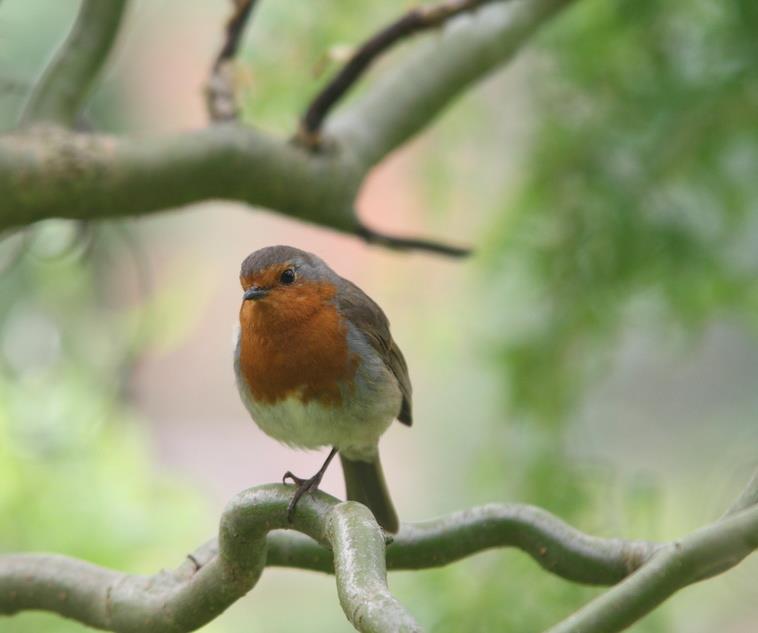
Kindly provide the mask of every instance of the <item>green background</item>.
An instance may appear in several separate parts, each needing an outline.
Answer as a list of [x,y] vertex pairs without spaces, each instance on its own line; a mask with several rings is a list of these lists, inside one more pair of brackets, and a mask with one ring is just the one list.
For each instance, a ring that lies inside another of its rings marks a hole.
[[[426,133],[383,165],[360,198],[359,211],[373,226],[476,244],[476,257],[461,263],[424,255],[393,255],[284,219],[217,203],[150,219],[86,225],[51,220],[0,240],[0,550],[61,552],[122,570],[147,574],[172,566],[213,533],[223,502],[243,487],[274,480],[294,463],[302,470],[315,467],[321,456],[298,457],[257,433],[234,393],[229,342],[238,307],[237,266],[247,252],[269,243],[288,242],[317,252],[382,303],[409,362],[415,389],[415,427],[390,429],[382,450],[401,518],[419,520],[488,501],[520,501],[541,505],[583,530],[599,535],[664,540],[678,537],[720,516],[756,464],[758,264],[758,125],[758,10],[752,2],[583,0],[548,24],[513,65],[464,96]],[[226,16],[224,2],[134,2],[112,60],[83,123],[101,131],[155,134],[204,125],[201,89]],[[236,72],[246,121],[290,135],[304,106],[350,47],[406,8],[406,3],[302,2],[261,2],[248,33]],[[486,552],[442,570],[391,573],[391,590],[432,632],[541,631],[601,592],[551,577],[518,551]],[[333,578],[303,571],[269,570],[251,593],[203,631],[350,631],[336,598]],[[78,3],[5,0],[0,6],[0,129],[12,127],[29,86],[72,21]],[[754,560],[683,593],[634,627],[634,631],[753,631],[757,620]],[[0,632],[80,631],[82,627],[42,613],[0,620]],[[357,90],[407,52],[403,45],[380,62]],[[332,472],[326,489],[341,495],[339,473]]]

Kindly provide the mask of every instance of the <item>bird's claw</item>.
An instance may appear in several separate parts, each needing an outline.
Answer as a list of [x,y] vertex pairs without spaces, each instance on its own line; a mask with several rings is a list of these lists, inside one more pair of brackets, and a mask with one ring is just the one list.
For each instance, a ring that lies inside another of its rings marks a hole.
[[313,477],[306,479],[301,478],[288,471],[284,474],[282,481],[285,486],[290,479],[293,484],[297,486],[293,497],[288,506],[287,515],[288,522],[292,523],[296,506],[301,497],[307,492],[312,492],[318,489],[318,487],[329,464],[337,453],[337,448],[333,447],[325,461],[319,470]]
[[288,480],[291,480],[293,484],[299,486],[303,484],[306,480],[303,479],[295,475],[290,471],[288,471],[283,475],[282,482],[285,486],[288,482]]
[[287,484],[287,480],[291,480],[293,484],[297,487],[287,509],[287,517],[288,523],[292,523],[294,519],[294,513],[297,505],[302,496],[307,492],[312,492],[317,490],[322,478],[323,473],[319,472],[313,477],[306,479],[300,478],[288,470],[283,477],[283,483]]

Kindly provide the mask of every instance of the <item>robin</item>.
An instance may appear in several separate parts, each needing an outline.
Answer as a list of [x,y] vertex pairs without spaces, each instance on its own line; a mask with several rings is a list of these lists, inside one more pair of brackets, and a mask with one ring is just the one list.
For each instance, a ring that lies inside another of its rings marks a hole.
[[339,453],[345,477],[347,497],[369,506],[382,528],[393,533],[398,530],[398,519],[387,490],[378,454],[378,440],[395,418],[410,427],[412,421],[410,380],[403,354],[391,337],[388,320],[381,308],[356,285],[338,275],[318,256],[289,246],[272,246],[255,251],[242,262],[240,279],[243,290],[239,331],[235,351],[235,369],[240,396],[255,422],[266,434],[288,445],[306,449],[332,447],[328,457],[315,476],[304,479],[286,471],[283,481],[291,480],[297,487],[287,512],[290,521],[300,496],[317,488],[331,460]]

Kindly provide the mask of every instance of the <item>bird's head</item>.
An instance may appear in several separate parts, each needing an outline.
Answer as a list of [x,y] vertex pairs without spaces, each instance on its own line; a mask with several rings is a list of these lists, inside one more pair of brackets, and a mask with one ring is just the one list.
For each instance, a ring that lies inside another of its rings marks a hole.
[[321,306],[328,303],[334,296],[339,278],[320,258],[310,253],[288,246],[272,246],[255,251],[244,260],[241,267],[240,280],[243,291],[243,301],[241,311],[241,319],[259,317],[278,321],[284,324],[306,318]]

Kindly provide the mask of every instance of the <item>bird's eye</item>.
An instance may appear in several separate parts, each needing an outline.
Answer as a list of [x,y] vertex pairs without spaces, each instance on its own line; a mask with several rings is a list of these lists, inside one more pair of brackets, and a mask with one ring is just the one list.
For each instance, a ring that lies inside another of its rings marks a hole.
[[295,280],[295,276],[296,278],[295,272],[292,268],[288,268],[281,273],[280,278],[280,282],[287,285],[292,284]]

